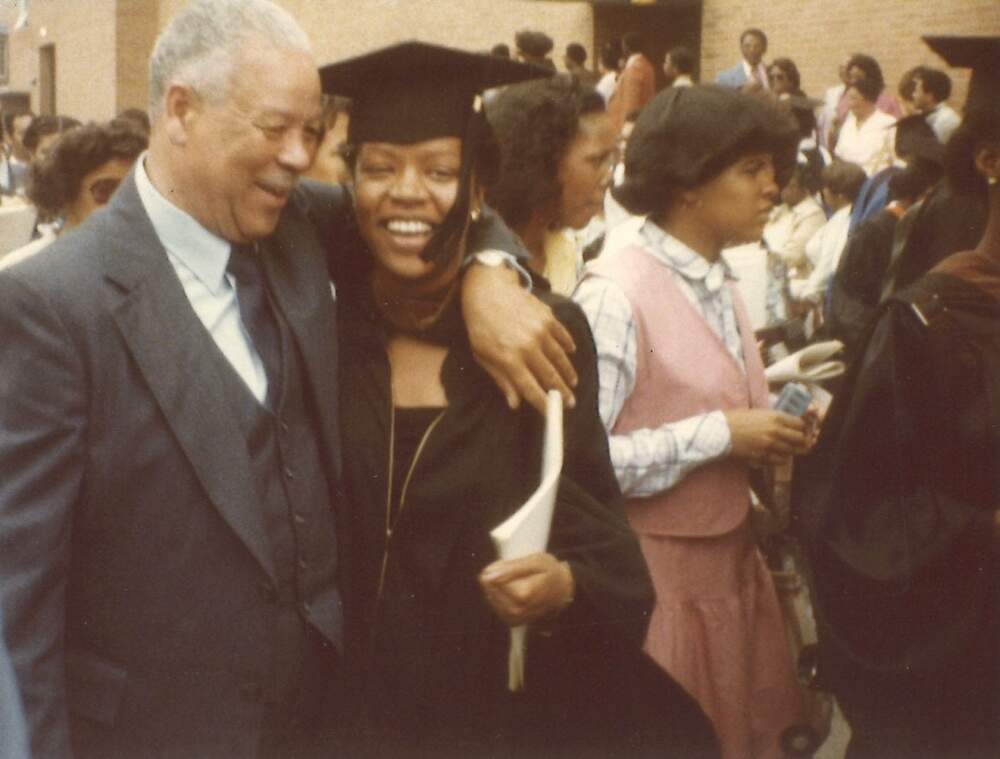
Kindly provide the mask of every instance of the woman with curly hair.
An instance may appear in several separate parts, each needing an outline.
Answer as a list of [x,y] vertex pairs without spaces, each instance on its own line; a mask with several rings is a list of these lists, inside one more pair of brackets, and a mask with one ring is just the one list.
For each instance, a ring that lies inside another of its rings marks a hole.
[[801,81],[800,74],[795,63],[790,58],[782,57],[773,60],[768,69],[768,75],[771,87],[771,91],[774,96],[780,99],[798,95],[804,95],[801,89]]
[[488,107],[487,115],[499,145],[500,165],[498,177],[487,189],[487,200],[521,238],[531,255],[530,266],[537,273],[548,279],[555,293],[570,294],[577,283],[582,261],[574,243],[561,232],[567,228],[582,229],[597,214],[601,212],[615,152],[615,135],[602,98],[596,91],[569,77],[561,76],[507,87]]
[[59,232],[44,235],[7,255],[0,263],[0,268],[5,268],[33,255],[55,240],[57,236],[79,225],[94,211],[106,204],[139,155],[146,149],[147,139],[132,126],[116,120],[106,124],[91,123],[71,130],[62,135],[48,154],[31,165],[28,184],[28,198],[38,208],[40,215],[63,220]]

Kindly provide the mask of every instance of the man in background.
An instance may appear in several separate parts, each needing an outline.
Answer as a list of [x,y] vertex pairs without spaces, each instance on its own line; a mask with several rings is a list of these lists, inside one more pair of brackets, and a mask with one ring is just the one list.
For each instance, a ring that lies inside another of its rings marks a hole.
[[689,87],[694,85],[693,77],[695,68],[695,56],[689,48],[679,45],[668,52],[664,60],[663,68],[668,86],[681,87]]
[[585,65],[587,57],[587,52],[583,45],[577,42],[572,42],[566,45],[563,61],[567,72],[576,78],[583,84],[589,86],[594,86],[597,81],[597,75],[593,72],[587,69]]
[[947,102],[951,94],[952,86],[950,77],[943,71],[929,67],[919,67],[914,74],[914,87],[913,100],[915,108],[925,115],[927,121],[942,144],[947,143],[953,133],[961,123],[961,118]]
[[635,111],[640,111],[653,96],[656,90],[654,69],[643,51],[643,37],[637,32],[629,32],[622,37],[622,48],[626,58],[626,63],[618,79],[613,93],[608,104],[608,112],[616,132],[619,132],[624,124],[626,115]]
[[747,28],[740,37],[740,45],[742,60],[734,66],[719,73],[715,81],[718,85],[755,92],[770,90],[766,66],[762,60],[766,53],[768,44],[767,35],[759,28]]

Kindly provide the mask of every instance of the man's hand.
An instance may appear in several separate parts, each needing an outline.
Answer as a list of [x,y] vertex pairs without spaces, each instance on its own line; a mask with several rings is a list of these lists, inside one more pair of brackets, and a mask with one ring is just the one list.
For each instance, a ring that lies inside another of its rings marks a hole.
[[540,619],[555,615],[572,601],[575,587],[572,571],[566,562],[561,562],[550,553],[537,553],[517,559],[495,562],[484,568],[479,577],[479,582],[487,602],[500,619],[510,627],[530,624]]
[[780,464],[789,457],[806,452],[809,446],[805,421],[801,419],[781,412],[765,409],[737,409],[723,412],[731,433],[731,455],[752,465]]
[[560,391],[566,405],[573,408],[576,401],[571,389],[577,382],[577,376],[568,355],[576,350],[570,333],[555,317],[550,308],[534,297],[522,287],[515,272],[505,268],[473,264],[465,274],[462,289],[462,306],[471,346],[478,361],[498,385],[512,410],[518,408],[523,398],[541,413],[545,411],[547,390],[554,389]]

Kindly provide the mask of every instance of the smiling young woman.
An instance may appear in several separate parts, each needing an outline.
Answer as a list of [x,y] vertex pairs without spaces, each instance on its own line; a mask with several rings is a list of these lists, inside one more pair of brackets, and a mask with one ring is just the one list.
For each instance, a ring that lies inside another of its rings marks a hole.
[[[472,107],[478,91],[539,75],[524,64],[417,43],[406,43],[323,69],[327,93],[354,96],[348,139],[358,228],[373,265],[356,287],[338,289],[342,429],[345,449],[345,482],[359,541],[352,556],[349,602],[360,612],[349,635],[364,747],[379,756],[590,755],[646,755],[667,746],[679,756],[702,756],[712,745],[711,729],[693,702],[641,655],[640,645],[653,595],[635,536],[624,520],[596,406],[596,363],[584,317],[568,301],[541,294],[576,341],[577,407],[565,414],[565,463],[547,551],[498,562],[488,534],[530,497],[541,458],[543,421],[531,408],[514,412],[471,354],[456,296],[467,228],[480,209],[480,183],[491,176],[495,157],[485,119]],[[529,629],[525,692],[514,695],[507,690],[509,627],[523,625]],[[634,705],[651,687],[673,715],[664,721],[659,713],[638,754],[620,749],[634,739],[642,710]]]

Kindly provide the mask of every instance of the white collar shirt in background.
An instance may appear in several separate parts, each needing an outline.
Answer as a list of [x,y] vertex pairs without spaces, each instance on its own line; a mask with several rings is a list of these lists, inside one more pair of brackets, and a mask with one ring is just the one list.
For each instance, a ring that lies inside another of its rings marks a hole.
[[860,126],[853,113],[849,113],[841,129],[835,150],[837,158],[857,164],[870,176],[893,164],[896,117],[877,109]]

